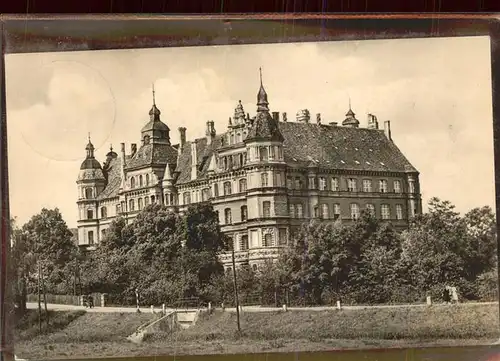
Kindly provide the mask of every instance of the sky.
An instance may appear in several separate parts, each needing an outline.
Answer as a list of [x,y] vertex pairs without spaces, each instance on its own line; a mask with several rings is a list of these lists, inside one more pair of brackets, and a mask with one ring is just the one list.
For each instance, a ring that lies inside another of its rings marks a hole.
[[171,141],[178,143],[178,127],[187,126],[187,139],[204,136],[206,121],[213,120],[219,134],[224,131],[240,99],[246,111],[255,115],[260,66],[272,111],[287,112],[291,122],[299,109],[308,109],[312,114],[321,113],[323,123],[343,120],[351,99],[352,108],[364,128],[368,113],[376,114],[381,126],[385,120],[390,120],[393,140],[419,172],[424,206],[434,196],[451,201],[462,214],[473,208],[488,205],[494,208],[493,134],[490,41],[489,37],[464,37],[458,38],[413,39],[250,45],[18,54],[6,55],[8,146],[11,214],[21,226],[43,208],[59,208],[69,227],[77,227],[77,174],[84,157],[89,132],[96,149],[96,156],[102,163],[111,145],[118,152],[123,141],[130,152],[130,143],[140,143],[140,130],[149,119],[148,113],[152,104],[152,86],[154,82],[157,107],[162,111],[161,118],[171,129]]

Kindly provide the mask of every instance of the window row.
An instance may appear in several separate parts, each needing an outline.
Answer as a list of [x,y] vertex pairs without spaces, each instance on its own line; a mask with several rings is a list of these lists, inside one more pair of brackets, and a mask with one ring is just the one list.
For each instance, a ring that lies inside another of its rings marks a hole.
[[[94,235],[94,231],[88,231],[87,234],[87,244],[89,245],[93,245],[95,242]],[[101,232],[101,240],[105,237],[106,231],[106,229],[102,229]]]
[[[333,204],[331,210],[328,204],[322,204],[317,207],[315,207],[313,217],[316,218],[331,219],[329,218],[337,219],[342,216],[340,204]],[[289,213],[291,218],[304,218],[303,205],[299,203],[297,204],[289,204]],[[391,207],[387,204],[382,204],[380,207],[380,211],[381,219],[387,220],[392,218]],[[350,209],[350,219],[359,219],[361,212],[359,204],[355,203],[351,203],[349,207]],[[400,204],[395,204],[395,219],[399,220],[403,220],[403,206]],[[372,204],[366,204],[364,209],[374,215],[375,215],[375,206]]]
[[[329,184],[326,177],[320,177],[318,180],[318,184],[316,184],[316,177],[310,177],[308,181],[308,189],[318,189],[322,191],[327,190],[336,191],[340,191],[344,189],[350,192],[356,192],[360,191],[369,193],[374,191],[373,181],[368,179],[362,180],[361,187],[358,184],[358,179],[352,178],[346,179],[345,188],[342,188],[339,179],[335,177],[331,178]],[[287,187],[290,189],[305,189],[305,184],[301,177],[287,177]],[[389,192],[388,181],[386,180],[379,180],[377,184],[377,191],[383,193]],[[392,186],[392,191],[395,193],[402,193],[402,188],[401,181],[397,180],[394,180]]]
[[146,174],[144,178],[143,175],[133,176],[132,175],[129,179],[130,187],[133,188],[147,186],[151,185],[150,184],[150,175],[148,174]]
[[[226,208],[225,210],[224,208],[224,224],[229,225],[233,223],[232,212],[230,208]],[[244,222],[247,221],[248,217],[248,213],[247,206],[245,205],[240,207],[240,222]]]
[[219,163],[219,168],[223,170],[227,170],[235,168],[239,168],[243,166],[247,163],[247,153],[245,152],[246,153],[242,153],[231,155],[225,156],[220,158]]

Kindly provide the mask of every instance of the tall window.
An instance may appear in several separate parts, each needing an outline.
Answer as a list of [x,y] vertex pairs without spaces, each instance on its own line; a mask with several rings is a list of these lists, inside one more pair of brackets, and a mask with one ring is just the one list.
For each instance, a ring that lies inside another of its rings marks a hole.
[[338,178],[334,177],[333,179],[332,177],[331,183],[331,187],[332,191],[339,191],[339,182]]
[[373,216],[375,216],[375,208],[373,204],[366,204],[366,211]]
[[117,215],[121,213],[121,206],[120,204],[116,204],[116,209],[115,207],[116,215]]
[[296,217],[295,206],[294,204],[290,204],[289,206],[290,218],[294,218]]
[[89,199],[93,198],[93,192],[92,188],[88,187],[86,188],[85,189],[85,198]]
[[326,204],[322,204],[322,210],[321,208],[322,214],[322,218],[324,219],[328,219],[329,217],[329,212],[328,205]]
[[223,186],[224,192],[225,197],[227,195],[231,195],[231,184],[228,180],[228,182],[224,182]]
[[281,187],[282,185],[282,180],[281,173],[277,173],[276,172],[274,180],[275,178],[274,186]]
[[341,214],[340,204],[333,204],[333,218],[336,219],[340,218]]
[[390,214],[390,210],[389,205],[385,204],[382,204],[381,207],[381,218],[385,220],[386,220],[390,219],[391,215]]
[[411,193],[415,193],[415,182],[413,180],[409,180],[409,184],[408,182],[409,188],[409,192]]
[[301,189],[302,187],[302,182],[300,178],[301,177],[296,177],[295,180],[295,189]]
[[244,178],[243,178],[239,180],[239,192],[246,192],[247,188],[247,180]]
[[139,175],[139,187],[142,187],[143,185],[143,176],[141,175]]
[[145,206],[148,206],[150,202],[149,201],[149,197],[147,196],[145,197],[144,198],[144,202]]
[[261,176],[261,187],[267,187],[268,185],[268,174],[266,173],[262,173]]
[[206,188],[202,189],[202,201],[205,202],[209,200],[210,196],[210,192],[209,188]]
[[363,179],[363,192],[367,192],[368,193],[372,192],[372,181],[370,180],[365,179],[364,181]]
[[186,205],[191,203],[191,197],[190,192],[186,192],[184,193],[183,194],[183,204]]
[[155,195],[151,195],[150,200],[151,198],[151,204],[154,204],[156,202],[156,198]]
[[107,216],[107,208],[105,207],[101,207],[101,218],[106,218]]
[[241,206],[241,220],[242,222],[247,221],[248,215],[247,210],[247,206],[245,205],[243,206]]
[[219,187],[218,183],[215,183],[213,186],[213,191],[214,197],[218,197],[219,195]]
[[247,251],[249,247],[248,236],[248,235],[242,235],[240,241],[240,250],[245,251],[246,249]]
[[146,182],[146,186],[149,186],[150,184],[150,178],[149,174],[146,174],[145,178]]
[[260,154],[260,159],[261,161],[265,161],[268,160],[268,148],[266,147],[260,147],[259,150]]
[[403,208],[401,204],[397,204],[396,207],[396,219],[398,220],[402,220],[403,218]]
[[131,188],[135,188],[135,179],[136,178],[132,177],[131,176],[130,181]]
[[134,211],[135,209],[135,203],[134,199],[130,199],[129,202],[129,211]]
[[143,200],[144,199],[140,198],[138,200],[138,209],[141,210],[143,209]]
[[88,243],[89,245],[93,245],[94,243],[94,232],[92,231],[88,231]]
[[105,228],[104,230],[103,228],[101,231],[101,240],[103,240],[105,236],[106,232]]
[[272,234],[266,233],[264,237],[263,247],[271,247],[273,244]]
[[326,190],[326,178],[322,177],[320,177],[319,180],[319,190],[323,191]]
[[274,146],[271,146],[270,149],[270,159],[275,159],[276,157],[275,158],[276,151]]
[[360,212],[359,209],[359,205],[354,203],[353,203],[350,205],[351,217],[354,221],[355,220],[359,219]]
[[380,180],[379,183],[379,191],[382,193],[386,193],[387,191],[387,180]]
[[316,178],[314,177],[309,177],[309,189],[316,189]]
[[270,201],[264,201],[263,204],[263,216],[264,218],[268,218],[270,217],[270,213],[271,203]]
[[282,245],[286,245],[287,243],[287,232],[286,228],[279,228],[278,231],[278,236],[279,244]]
[[357,183],[356,179],[350,178],[348,180],[348,191],[351,192],[356,192],[357,190]]
[[303,218],[303,209],[302,204],[297,204],[296,206],[296,210],[297,218]]
[[232,222],[232,220],[231,209],[227,208],[224,210],[225,220],[225,224],[231,224]]
[[393,184],[394,188],[394,192],[397,193],[401,193],[401,184],[399,180],[395,180]]
[[93,219],[94,217],[94,213],[92,209],[88,209],[87,212],[87,219]]

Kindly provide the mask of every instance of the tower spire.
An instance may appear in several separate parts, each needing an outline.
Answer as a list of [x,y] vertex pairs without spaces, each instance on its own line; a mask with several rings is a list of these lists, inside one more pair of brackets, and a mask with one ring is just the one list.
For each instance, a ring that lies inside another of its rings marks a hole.
[[152,84],[152,89],[153,103],[154,107],[156,105],[155,102],[155,96],[154,81]]
[[269,105],[267,97],[267,94],[264,88],[262,80],[262,70],[260,66],[259,70],[260,76],[260,87],[257,98],[257,105],[258,107],[257,111],[269,111],[268,105]]
[[260,77],[260,81],[261,87],[263,83],[262,80],[262,70],[260,66],[259,69]]

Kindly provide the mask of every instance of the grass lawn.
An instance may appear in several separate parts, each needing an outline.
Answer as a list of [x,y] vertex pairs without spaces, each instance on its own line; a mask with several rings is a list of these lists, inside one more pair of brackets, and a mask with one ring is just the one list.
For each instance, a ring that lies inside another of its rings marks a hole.
[[124,339],[141,324],[153,318],[152,314],[109,314],[89,313],[75,319],[63,329],[28,340],[20,340],[16,347],[16,354],[21,357],[53,358],[76,357],[134,356],[180,354],[188,354],[314,351],[353,348],[399,347],[465,345],[486,344],[499,339],[498,305],[472,305],[466,306],[445,306],[351,310],[270,312],[262,313],[241,313],[242,334],[236,333],[236,313],[220,312],[201,314],[196,326],[170,334],[156,334],[138,346]]

